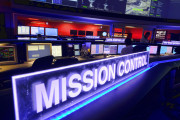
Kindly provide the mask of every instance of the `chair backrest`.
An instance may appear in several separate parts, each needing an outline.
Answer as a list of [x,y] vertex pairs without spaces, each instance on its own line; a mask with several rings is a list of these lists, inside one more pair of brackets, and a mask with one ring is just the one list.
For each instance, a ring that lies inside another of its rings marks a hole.
[[47,56],[39,58],[35,60],[32,66],[32,69],[36,70],[40,70],[50,68],[53,62],[54,57],[51,55],[49,56]]
[[54,66],[63,66],[70,65],[76,63],[78,63],[78,59],[76,58],[66,58],[64,59],[57,59],[55,63],[54,62]]

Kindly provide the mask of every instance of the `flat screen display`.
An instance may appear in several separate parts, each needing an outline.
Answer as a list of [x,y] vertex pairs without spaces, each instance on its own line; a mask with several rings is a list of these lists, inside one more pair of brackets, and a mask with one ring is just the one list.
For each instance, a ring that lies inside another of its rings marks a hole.
[[161,46],[160,53],[161,54],[168,54],[172,53],[173,47],[171,46]]
[[103,54],[103,46],[105,45],[101,44],[92,44],[91,47],[91,54],[94,55]]
[[180,1],[178,0],[30,0],[33,1],[44,2],[52,4],[56,4],[66,6],[76,7],[80,8],[93,10],[106,12],[122,14],[133,15],[141,16],[154,17],[161,18],[176,19],[180,19],[180,14],[176,11],[180,11]]
[[75,51],[76,50],[80,49],[79,44],[75,44],[74,47]]
[[104,54],[117,54],[117,45],[104,45]]
[[153,55],[157,54],[158,46],[149,46],[149,53],[151,54],[155,54]]
[[86,31],[86,36],[93,36],[93,31]]
[[31,27],[31,35],[38,35],[39,34],[44,35],[44,27]]
[[78,35],[85,35],[85,31],[78,31]]
[[58,36],[58,29],[56,28],[45,28],[46,37],[47,36]]
[[118,45],[118,54],[121,54],[122,49],[127,46],[125,45]]
[[75,35],[73,36],[77,35],[77,30],[70,30],[70,35]]
[[51,55],[51,44],[27,44],[27,60],[33,60],[38,58],[47,56]]
[[74,55],[76,56],[80,56],[80,51],[74,51]]
[[63,46],[59,45],[54,46],[53,44],[52,49],[52,55],[55,57],[61,57],[62,55],[62,47]]
[[28,26],[18,26],[18,35],[30,35],[30,27]]
[[127,0],[126,7],[125,15],[126,14],[134,15],[143,16],[149,16],[151,4],[151,0]]
[[15,53],[15,46],[0,46],[0,63],[5,62],[11,62],[15,61],[15,56],[16,58]]

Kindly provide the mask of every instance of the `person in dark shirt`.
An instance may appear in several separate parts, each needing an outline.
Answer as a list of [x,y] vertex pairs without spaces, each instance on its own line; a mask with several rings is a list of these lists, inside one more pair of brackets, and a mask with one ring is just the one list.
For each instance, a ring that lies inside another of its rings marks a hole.
[[126,47],[123,48],[121,52],[122,55],[133,53],[133,50],[132,43],[131,39],[127,37],[125,41]]

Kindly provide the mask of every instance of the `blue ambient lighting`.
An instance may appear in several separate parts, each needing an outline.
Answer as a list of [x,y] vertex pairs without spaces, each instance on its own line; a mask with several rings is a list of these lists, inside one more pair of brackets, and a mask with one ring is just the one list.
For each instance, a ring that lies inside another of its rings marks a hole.
[[96,95],[81,103],[77,105],[72,108],[68,108],[70,109],[66,111],[68,112],[63,113],[59,116],[57,118],[53,118],[50,120],[59,120],[74,112],[79,109],[94,101],[99,98],[115,89],[126,83],[130,81],[134,78],[149,70],[153,67],[156,66],[155,64],[154,66],[150,67],[149,67],[135,75],[120,83],[111,87],[112,88],[107,88],[109,89],[105,90],[99,94]]
[[154,67],[161,63],[165,63],[170,62],[179,61],[180,59],[179,57],[178,59],[166,60],[154,62],[149,65],[151,67],[149,67],[135,75],[120,83],[111,87],[96,95],[83,102],[79,103],[79,104],[72,107],[68,109],[68,110],[57,117],[55,119],[54,117],[49,119],[54,120],[59,120],[63,118],[76,111],[92,102],[106,94],[119,87],[135,78],[140,75],[144,73]]

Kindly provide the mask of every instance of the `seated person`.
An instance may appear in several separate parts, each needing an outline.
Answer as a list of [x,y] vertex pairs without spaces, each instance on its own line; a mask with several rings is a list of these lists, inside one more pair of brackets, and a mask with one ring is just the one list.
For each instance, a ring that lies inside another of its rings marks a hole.
[[146,32],[145,34],[140,41],[142,43],[149,43],[148,38],[150,36],[150,32]]
[[121,52],[122,55],[133,53],[133,50],[132,43],[131,39],[127,38],[126,39],[125,41],[126,47],[123,48]]
[[43,38],[41,34],[38,34],[37,36],[37,40],[43,40]]

